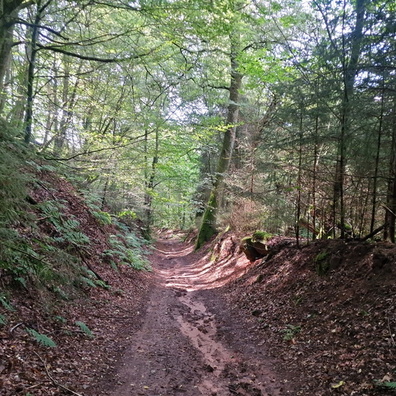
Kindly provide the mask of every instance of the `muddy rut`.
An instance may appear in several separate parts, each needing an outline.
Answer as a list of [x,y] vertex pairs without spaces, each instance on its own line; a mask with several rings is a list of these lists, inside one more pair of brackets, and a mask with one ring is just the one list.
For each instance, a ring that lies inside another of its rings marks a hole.
[[151,257],[156,279],[153,286],[140,329],[129,334],[129,344],[117,363],[113,374],[107,378],[98,391],[97,395],[126,396],[146,395],[153,396],[170,396],[175,395],[198,396],[226,396],[230,395],[279,396],[293,394],[289,388],[289,384],[279,372],[279,366],[266,356],[265,341],[254,336],[249,330],[249,326],[239,314],[228,307],[218,288],[224,281],[224,274],[211,268],[205,260],[199,263],[191,248],[185,244],[173,239],[158,241],[156,251]]

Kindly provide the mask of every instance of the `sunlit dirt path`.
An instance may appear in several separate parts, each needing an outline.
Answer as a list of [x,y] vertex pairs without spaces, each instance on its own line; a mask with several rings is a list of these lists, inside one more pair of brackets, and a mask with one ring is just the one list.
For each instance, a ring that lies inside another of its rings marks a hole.
[[279,396],[293,394],[288,388],[289,384],[276,371],[273,364],[266,355],[264,341],[253,337],[241,318],[227,306],[217,288],[225,283],[236,273],[246,272],[248,263],[242,259],[243,263],[228,259],[212,268],[208,257],[193,252],[192,247],[172,238],[159,240],[151,259],[156,277],[140,330],[130,335],[130,344],[116,365],[115,375],[99,388],[97,395],[134,396],[138,395],[161,396],[183,395],[190,396],[226,396],[230,395]]

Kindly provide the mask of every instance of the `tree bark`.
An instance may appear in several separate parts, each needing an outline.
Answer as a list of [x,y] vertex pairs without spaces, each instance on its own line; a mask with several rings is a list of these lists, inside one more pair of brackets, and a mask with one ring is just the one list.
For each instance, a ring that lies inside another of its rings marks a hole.
[[28,6],[30,3],[23,0],[6,1],[8,0],[0,0],[0,114],[1,116],[5,103],[4,82],[5,76],[9,67],[9,63],[11,54],[11,50],[13,43],[13,32],[14,26],[18,18],[18,14],[21,9]]
[[[392,130],[392,138],[390,154],[389,175],[388,180],[387,203],[387,209],[385,213],[385,219],[384,240],[387,240],[395,244],[396,220],[396,156],[396,116],[393,111],[393,118],[394,120]],[[396,101],[393,106],[396,111]]]
[[[350,136],[351,128],[351,102],[354,91],[354,86],[357,72],[358,63],[361,51],[363,34],[363,27],[364,21],[366,0],[357,0],[355,8],[356,17],[354,29],[351,36],[350,50],[351,54],[348,61],[346,53],[345,44],[344,45],[342,54],[343,72],[343,94],[341,112],[341,124],[336,167],[334,187],[333,213],[334,223],[334,230],[337,225],[337,218],[338,216],[337,209],[339,209],[339,213],[341,233],[341,238],[345,238],[345,209],[344,194],[347,153],[347,142]],[[343,39],[345,41],[345,32]]]
[[299,136],[298,162],[297,186],[297,190],[296,215],[297,219],[296,224],[296,244],[299,249],[300,247],[300,228],[299,223],[301,215],[301,202],[302,180],[302,164],[303,132],[304,134],[303,127],[303,109],[304,107],[302,103],[300,110]]
[[25,114],[25,133],[24,140],[26,144],[30,144],[32,133],[33,112],[34,80],[34,75],[36,66],[37,46],[39,30],[38,26],[39,26],[44,8],[41,7],[41,1],[39,0],[37,4],[37,10],[34,22],[31,33],[30,53],[28,57],[28,71],[26,107]]
[[155,185],[155,180],[159,158],[159,132],[156,128],[155,137],[155,147],[153,156],[151,160],[151,164],[149,164],[148,159],[148,132],[146,129],[145,136],[145,159],[146,163],[145,176],[145,190],[144,201],[145,221],[145,225],[144,236],[147,240],[151,238],[151,229],[153,221],[153,215],[152,202],[153,198],[152,195]]
[[231,79],[229,91],[229,102],[226,121],[227,129],[224,134],[221,151],[217,166],[212,189],[207,205],[204,212],[195,247],[197,250],[216,233],[216,223],[219,203],[225,175],[229,168],[234,146],[236,126],[239,116],[239,107],[240,91],[243,76],[238,70],[238,66],[237,57],[239,49],[239,40],[235,35],[231,35]]
[[377,203],[378,199],[377,197],[378,193],[377,189],[378,183],[378,177],[380,165],[380,161],[382,141],[383,128],[384,106],[384,81],[381,83],[383,84],[381,98],[381,109],[379,121],[376,152],[374,173],[373,178],[372,205],[371,215],[370,232],[373,232],[375,224],[376,213],[377,209]]

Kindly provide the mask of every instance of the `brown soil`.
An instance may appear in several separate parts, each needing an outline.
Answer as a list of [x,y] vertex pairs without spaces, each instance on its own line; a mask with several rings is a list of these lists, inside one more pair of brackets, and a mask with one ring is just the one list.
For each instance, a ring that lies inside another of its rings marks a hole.
[[273,242],[271,254],[264,260],[251,263],[237,253],[237,239],[231,235],[220,238],[210,256],[210,252],[193,253],[191,247],[173,239],[158,241],[156,253],[152,256],[156,276],[141,327],[131,338],[122,357],[111,371],[90,391],[90,395],[210,395],[300,395],[309,396],[354,395],[361,396],[394,394],[394,390],[379,385],[394,382],[396,377],[395,341],[396,321],[395,297],[396,293],[395,246],[382,243],[347,242],[338,240],[314,242],[299,249],[283,238]]
[[300,381],[295,375],[296,395],[359,395],[394,395],[396,391],[379,385],[396,382],[396,249],[394,245],[381,242],[373,243],[354,241],[329,240],[312,243],[300,249],[293,246],[278,250],[263,262],[258,261],[256,266],[248,273],[227,285],[224,291],[230,306],[236,307],[248,318],[254,332],[265,339],[269,354],[283,361],[290,371],[303,373]]
[[[77,217],[91,241],[84,254],[84,263],[110,285],[110,289],[90,288],[66,302],[52,301],[45,292],[21,289],[9,293],[14,312],[0,305],[0,314],[7,316],[7,323],[0,328],[0,395],[48,396],[52,395],[109,396],[137,395],[158,396],[240,395],[363,396],[395,395],[390,389],[378,386],[378,382],[396,382],[396,246],[391,244],[333,240],[314,242],[298,250],[291,239],[279,238],[271,241],[270,255],[252,264],[238,252],[239,239],[231,234],[220,236],[211,246],[196,252],[176,234],[162,232],[151,257],[154,269],[152,273],[134,271],[129,265],[119,265],[116,272],[103,258],[109,236],[117,232],[111,225],[99,226],[87,209],[83,201],[66,181],[43,180],[57,189],[44,188],[31,193],[34,200],[62,199],[65,203],[65,211]],[[47,348],[36,343],[26,331],[28,327],[52,338],[57,343],[57,348]],[[84,322],[94,333],[91,338],[75,325],[76,321]],[[44,220],[37,225],[43,234],[54,231]]]
[[[172,395],[183,394],[187,396],[210,395],[224,396],[229,395],[295,395],[284,372],[274,358],[269,358],[266,345],[251,334],[244,318],[236,311],[230,310],[217,287],[245,271],[250,263],[242,257],[231,261],[226,258],[218,261],[216,266],[210,266],[208,256],[201,253],[192,253],[192,247],[174,238],[159,240],[151,260],[155,269],[155,279],[141,326],[137,332],[130,335],[130,339],[125,351],[113,370],[97,385],[88,392],[89,395],[112,395],[116,396],[143,395]],[[236,268],[240,270],[233,273]]]

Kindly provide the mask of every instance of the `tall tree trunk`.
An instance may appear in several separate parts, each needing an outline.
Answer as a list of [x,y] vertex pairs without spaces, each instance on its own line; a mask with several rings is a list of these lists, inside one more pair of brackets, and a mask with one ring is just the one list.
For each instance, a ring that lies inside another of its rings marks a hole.
[[60,120],[59,125],[59,130],[54,138],[54,153],[56,156],[60,156],[66,142],[67,128],[70,121],[72,108],[72,99],[69,98],[70,82],[70,66],[67,59],[65,55],[63,57],[63,66],[64,68],[62,80],[62,111]]
[[371,219],[370,230],[371,234],[374,230],[376,213],[377,209],[377,195],[378,175],[379,171],[381,150],[382,140],[383,127],[384,105],[384,80],[383,82],[383,86],[381,98],[381,108],[379,121],[377,141],[376,155],[375,162],[375,166],[373,178],[372,203]]
[[242,80],[243,76],[239,73],[238,68],[237,57],[239,49],[239,40],[235,35],[231,35],[231,79],[229,91],[229,102],[226,121],[227,129],[224,134],[221,152],[218,162],[212,190],[202,218],[202,221],[197,238],[195,248],[198,249],[216,233],[216,223],[218,211],[218,207],[225,175],[229,168],[234,146],[236,125],[238,121],[239,109],[240,89],[242,85]]
[[[317,173],[319,157],[318,152],[318,144],[319,122],[319,116],[317,113],[315,116],[314,145],[314,154],[312,174],[312,204],[313,208],[312,219],[312,225],[313,229],[316,229],[317,215],[316,201],[317,179]],[[316,239],[316,234],[317,233],[313,232],[312,237],[313,240]]]
[[33,109],[34,83],[34,76],[36,65],[37,47],[37,43],[39,30],[38,26],[41,20],[42,16],[41,1],[38,1],[37,6],[37,11],[31,33],[30,52],[28,59],[28,71],[26,107],[25,112],[25,118],[24,122],[25,126],[25,134],[24,139],[26,144],[30,143],[32,135]]
[[296,239],[297,247],[300,247],[300,227],[299,223],[301,215],[301,200],[302,178],[302,158],[303,136],[303,104],[300,109],[300,114],[299,137],[299,144],[298,157],[299,155],[298,164],[297,187],[297,205],[296,218],[297,216],[296,223]]
[[197,227],[201,224],[201,220],[205,209],[205,205],[208,201],[210,194],[212,186],[212,182],[213,172],[211,164],[212,159],[211,154],[209,150],[203,150],[200,157],[200,179],[201,181],[197,188],[194,199],[198,203],[196,209],[195,220]]
[[347,142],[350,137],[351,127],[351,102],[354,92],[354,87],[358,63],[361,51],[363,34],[363,27],[364,21],[366,0],[357,0],[355,8],[356,15],[355,26],[351,36],[351,44],[350,42],[351,54],[348,61],[347,58],[345,44],[344,42],[342,57],[343,69],[343,94],[341,112],[341,124],[336,167],[334,189],[334,209],[333,207],[334,226],[337,226],[337,218],[339,213],[341,233],[341,238],[345,237],[345,206],[344,193],[346,169],[347,147]]
[[10,1],[0,0],[0,115],[2,114],[5,102],[4,83],[5,76],[9,67],[9,63],[11,54],[11,50],[13,43],[13,29],[16,21],[17,21],[19,12],[25,5],[22,4],[24,0],[18,0]]
[[[69,127],[72,122],[74,109],[77,99],[77,93],[78,87],[80,82],[78,78],[76,80],[73,86],[70,88],[70,61],[65,54],[63,57],[64,75],[62,79],[63,83],[62,90],[62,113],[61,118],[59,122],[59,128],[54,138],[54,154],[60,156],[64,147],[67,141],[67,132]],[[82,62],[83,61],[79,60],[79,64],[76,73],[78,75],[82,68]]]
[[[396,220],[396,116],[394,111],[393,113],[392,140],[390,156],[390,162],[388,183],[387,202],[387,207],[385,213],[385,219],[384,240],[387,240],[393,243],[395,242]],[[396,112],[396,100],[393,106]]]
[[151,236],[151,229],[153,221],[152,194],[155,187],[155,179],[159,157],[159,132],[156,128],[155,137],[155,144],[154,153],[151,160],[151,164],[149,163],[148,154],[148,132],[146,129],[145,136],[145,158],[146,162],[145,175],[145,189],[144,202],[145,220],[145,224],[144,237],[149,240]]
[[39,34],[39,26],[44,14],[45,10],[50,4],[53,0],[47,0],[42,6],[42,0],[37,0],[36,5],[37,9],[31,34],[31,40],[30,55],[28,61],[28,70],[26,107],[24,125],[25,123],[25,134],[24,139],[26,144],[30,143],[32,135],[33,110],[34,92],[34,77],[36,66],[36,60],[38,48],[37,46]]

